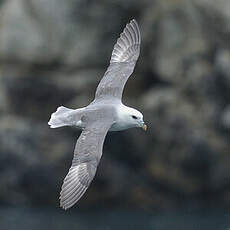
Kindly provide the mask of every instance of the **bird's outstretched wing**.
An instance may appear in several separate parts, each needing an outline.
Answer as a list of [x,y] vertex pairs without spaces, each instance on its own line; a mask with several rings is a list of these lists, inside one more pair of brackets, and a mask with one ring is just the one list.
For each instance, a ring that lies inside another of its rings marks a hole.
[[98,86],[96,92],[95,96],[95,100],[102,98],[110,97],[114,97],[120,99],[122,98],[122,94],[124,86],[129,77],[133,71],[140,52],[140,48],[141,38],[139,28],[137,23],[134,19],[128,24],[127,24],[124,30],[121,34],[116,43],[113,50],[109,66]]
[[88,125],[86,127],[82,132],[78,140],[74,151],[74,155],[71,168],[70,168],[68,173],[64,180],[61,191],[60,196],[60,206],[65,209],[72,207],[83,195],[89,186],[95,175],[98,163],[99,163],[102,153],[103,145],[105,137],[108,131],[112,124],[111,118],[106,120],[95,121]]

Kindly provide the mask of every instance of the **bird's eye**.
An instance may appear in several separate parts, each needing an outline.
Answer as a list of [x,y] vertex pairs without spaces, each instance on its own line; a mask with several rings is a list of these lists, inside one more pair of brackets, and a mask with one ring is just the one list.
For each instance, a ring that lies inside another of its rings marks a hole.
[[134,115],[132,115],[133,120],[134,119],[136,119],[138,118]]

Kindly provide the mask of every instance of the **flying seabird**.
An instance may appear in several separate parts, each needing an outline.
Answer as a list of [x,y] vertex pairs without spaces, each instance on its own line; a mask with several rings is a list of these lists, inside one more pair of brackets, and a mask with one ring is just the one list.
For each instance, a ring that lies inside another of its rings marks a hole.
[[60,206],[65,209],[72,207],[83,195],[94,178],[102,153],[103,145],[105,137],[108,131],[118,131],[136,127],[141,127],[146,131],[147,127],[144,122],[142,113],[135,109],[124,105],[121,100],[123,89],[127,80],[133,71],[140,52],[141,37],[138,25],[135,18],[128,23],[115,44],[110,61],[110,64],[99,84],[97,88],[94,100],[86,107],[78,109],[70,109],[63,106],[58,107],[56,112],[53,113],[48,123],[52,129],[64,126],[73,126],[83,130],[77,141],[71,166],[67,175],[64,180],[61,190],[60,197]]

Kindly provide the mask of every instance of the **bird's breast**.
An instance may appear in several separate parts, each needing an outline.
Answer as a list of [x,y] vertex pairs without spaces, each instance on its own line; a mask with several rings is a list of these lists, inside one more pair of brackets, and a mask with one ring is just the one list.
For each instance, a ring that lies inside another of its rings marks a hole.
[[125,130],[133,127],[126,124],[128,123],[119,122],[117,122],[113,124],[109,130],[110,131],[120,131]]

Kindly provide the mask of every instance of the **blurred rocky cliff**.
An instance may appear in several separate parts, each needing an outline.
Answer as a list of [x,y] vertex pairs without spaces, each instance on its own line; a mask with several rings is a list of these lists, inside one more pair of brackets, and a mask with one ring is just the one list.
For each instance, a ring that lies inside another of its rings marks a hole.
[[142,35],[141,54],[134,73],[128,82],[124,94],[124,103],[142,111],[149,128],[147,132],[137,129],[108,134],[104,148],[104,154],[96,177],[87,193],[78,204],[83,207],[94,205],[130,205],[136,207],[168,209],[179,205],[190,204],[197,206],[220,205],[230,207],[230,65],[230,0],[159,0],[129,1],[41,0],[0,0],[0,188],[0,204],[25,205],[47,205],[58,206],[59,189],[71,163],[73,150],[79,132],[73,128],[49,129],[47,123],[51,113],[60,105],[76,108],[86,105],[93,99],[95,89],[108,64],[114,43],[127,22],[133,18],[138,21]]

